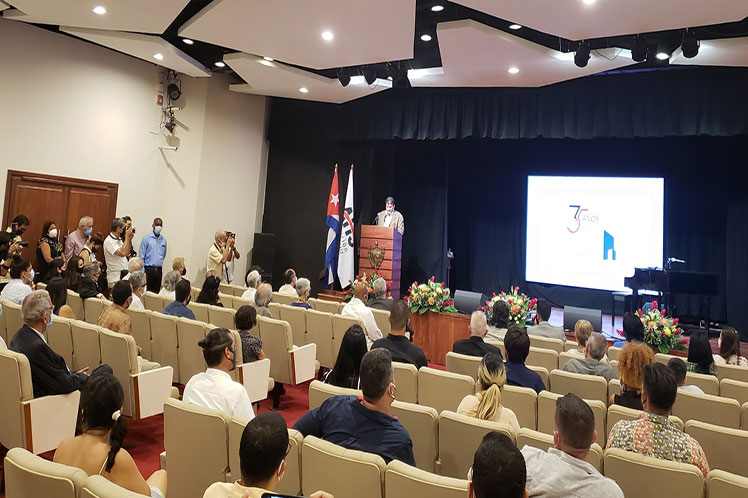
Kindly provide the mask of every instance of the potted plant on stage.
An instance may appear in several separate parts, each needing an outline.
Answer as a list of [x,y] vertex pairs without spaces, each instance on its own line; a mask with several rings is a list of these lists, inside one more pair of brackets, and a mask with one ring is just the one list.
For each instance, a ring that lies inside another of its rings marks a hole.
[[508,294],[502,291],[498,294],[494,293],[492,299],[488,300],[484,306],[477,308],[486,313],[488,323],[491,323],[491,317],[494,304],[498,301],[504,301],[507,305],[509,309],[509,324],[515,324],[521,327],[525,327],[531,311],[536,308],[537,298],[529,298],[523,293],[519,293],[519,287],[514,286]]
[[432,276],[427,283],[419,284],[415,281],[408,289],[409,295],[404,298],[410,307],[412,313],[416,313],[423,314],[429,311],[437,313],[439,312],[448,313],[458,313],[450,296],[450,290],[444,286],[444,282],[435,282],[435,278]]
[[678,325],[679,319],[666,316],[666,310],[660,311],[657,301],[653,301],[651,309],[644,312],[640,308],[636,313],[641,320],[644,327],[644,342],[661,353],[666,354],[673,350],[683,350],[687,349],[682,336],[682,330]]
[[[379,278],[384,278],[380,272],[372,272],[367,275],[364,271],[361,275],[356,275],[353,281],[349,281],[349,287],[345,290],[343,298],[344,302],[350,301],[353,296],[353,289],[355,284],[359,282],[363,282],[367,284],[368,290],[366,305],[369,306],[375,299],[375,295],[373,287],[373,282]],[[389,287],[389,281],[388,283],[388,289]]]

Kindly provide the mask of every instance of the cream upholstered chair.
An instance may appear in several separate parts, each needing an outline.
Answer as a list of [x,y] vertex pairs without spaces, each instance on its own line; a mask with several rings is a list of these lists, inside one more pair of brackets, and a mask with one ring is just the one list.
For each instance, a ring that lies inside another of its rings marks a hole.
[[207,323],[214,325],[214,328],[224,328],[229,330],[235,328],[234,316],[236,312],[235,309],[216,306],[208,306],[208,311],[209,319]]
[[291,328],[294,346],[302,346],[307,343],[306,332],[307,328],[306,321],[306,310],[303,308],[286,305],[281,305],[280,310],[280,319],[289,323]]
[[706,394],[717,396],[720,396],[720,388],[719,379],[715,376],[689,372],[688,371],[686,379],[686,384],[698,386]]
[[501,402],[502,406],[511,409],[515,414],[521,427],[525,427],[533,430],[537,429],[537,394],[534,389],[516,386],[511,386],[505,384],[502,389],[501,396]]
[[574,341],[567,340],[564,344],[564,352],[567,352],[575,350],[579,347],[578,343]]
[[63,439],[73,436],[78,415],[79,391],[75,391],[69,394],[34,398],[30,365],[25,355],[4,349],[0,351],[0,426],[0,444],[7,448],[23,447],[34,453],[41,453],[56,448]]
[[493,346],[498,348],[501,351],[502,357],[506,360],[508,357],[506,353],[506,349],[504,344],[503,341],[484,341],[485,343]]
[[[294,346],[290,327],[287,322],[264,317],[258,315],[258,326],[265,354],[271,361],[270,375],[277,383],[295,385],[311,380],[315,377],[316,344],[310,344],[300,347]],[[278,402],[276,397],[274,404]]]
[[682,359],[683,358],[673,355],[660,353],[656,353],[655,356],[655,362],[661,363],[665,365],[667,365],[670,359],[674,358],[678,358]]
[[83,300],[84,313],[85,317],[85,322],[96,325],[98,323],[98,319],[105,306],[105,300],[100,298],[93,297]]
[[134,337],[136,343],[141,349],[142,356],[146,358],[152,358],[152,340],[150,318],[151,311],[149,309],[141,310],[128,308],[127,312],[131,321],[132,336]]
[[400,461],[394,460],[387,465],[385,473],[385,495],[391,497],[417,497],[440,498],[464,498],[467,494],[468,480],[445,477],[417,468],[412,467]]
[[708,473],[706,482],[707,496],[710,498],[729,498],[744,497],[748,496],[748,478],[736,475],[720,470],[712,470]]
[[748,430],[748,402],[741,404],[741,426],[744,430]]
[[337,302],[338,314],[342,313],[342,312],[344,308],[347,303],[345,302],[339,302],[338,304]]
[[118,485],[99,475],[95,475],[87,478],[81,491],[80,498],[146,498],[152,495],[144,495],[130,491]]
[[442,475],[458,478],[465,476],[472,463],[475,452],[486,433],[494,431],[504,433],[516,442],[516,434],[509,425],[491,421],[482,420],[453,412],[445,409],[439,415],[439,456],[437,467]]
[[171,366],[173,369],[173,382],[180,382],[180,374],[178,358],[178,348],[179,346],[177,328],[178,318],[174,316],[168,315],[158,312],[151,312],[149,316],[152,341],[152,348],[150,360],[158,363],[163,366]]
[[290,305],[291,302],[297,298],[292,297],[282,294],[278,292],[273,292],[272,295],[272,301],[273,303]]
[[219,293],[226,294],[233,296],[233,289],[231,285],[230,284],[220,283],[219,286]]
[[2,315],[5,316],[8,339],[7,343],[9,344],[16,332],[24,325],[22,317],[21,307],[22,306],[6,300],[2,300]]
[[608,399],[610,399],[610,397],[621,393],[621,384],[619,379],[611,379],[608,383]]
[[237,364],[236,372],[238,372],[238,377],[237,381],[244,386],[252,403],[266,399],[268,394],[273,388],[275,383],[270,374],[271,359],[265,357],[264,359],[245,363]]
[[549,378],[550,378],[548,369],[544,367],[534,365],[526,364],[527,368],[537,373],[540,377],[544,385],[547,389],[550,383]]
[[80,320],[76,320],[71,323],[71,331],[73,346],[73,365],[71,369],[77,371],[87,367],[92,371],[96,368],[101,365],[101,356],[99,338],[98,326],[90,324]]
[[438,414],[434,408],[400,401],[394,401],[390,409],[390,414],[396,417],[409,433],[413,444],[413,449],[416,465],[420,469],[430,472],[435,472],[435,465],[438,454]]
[[621,347],[610,346],[607,350],[607,354],[609,361],[612,360],[618,361],[619,355],[620,355]]
[[529,335],[530,341],[530,346],[543,349],[552,350],[558,353],[561,353],[565,351],[565,341],[560,339],[542,337],[533,335]]
[[322,367],[327,368],[334,368],[333,339],[332,313],[315,310],[305,310],[307,332],[306,337],[306,344],[314,343],[317,347],[317,359]]
[[600,376],[568,372],[556,369],[550,372],[550,390],[555,393],[563,395],[569,393],[573,393],[584,399],[593,400],[599,400],[607,406],[608,396],[608,383],[606,379]]
[[473,378],[468,376],[439,370],[427,367],[423,367],[419,370],[418,379],[418,403],[422,405],[434,407],[439,412],[446,410],[451,410],[456,411],[459,404],[465,396],[475,393],[475,382]]
[[446,371],[466,375],[467,375],[477,380],[478,372],[482,359],[482,357],[473,356],[456,353],[451,351],[446,353]]
[[14,448],[7,452],[4,467],[4,477],[6,485],[5,494],[6,498],[52,497],[59,498],[78,498],[88,475],[83,470],[73,467],[52,462],[37,456],[21,448]]
[[200,288],[195,287],[191,287],[191,303],[197,302],[196,301],[197,299],[201,290]]
[[344,335],[349,328],[354,325],[359,325],[364,330],[364,334],[367,334],[366,329],[362,321],[357,318],[336,314],[331,316],[333,331],[333,364],[336,360],[339,353]]
[[221,292],[219,292],[219,299],[224,308],[230,309],[234,309],[233,302],[234,299],[233,294]]
[[206,323],[210,323],[209,316],[209,304],[198,303],[193,300],[186,306],[193,311],[196,320]]
[[56,316],[52,324],[45,333],[48,344],[52,350],[64,358],[65,362],[69,367],[73,367],[73,344],[71,328],[71,324],[74,320],[62,317]]
[[324,383],[318,380],[313,380],[309,387],[309,409],[310,411],[317,408],[326,400],[332,397],[340,395],[355,396],[362,396],[362,392],[359,390],[340,387]]
[[[553,393],[548,391],[542,391],[538,396],[538,431],[548,434],[553,434],[555,427],[555,416],[556,402],[562,395],[557,393]],[[590,406],[595,417],[595,429],[598,435],[598,441],[602,447],[608,438],[605,432],[606,425],[607,405],[603,402],[599,400],[588,400],[583,400]]]
[[384,337],[386,337],[390,334],[391,328],[390,321],[389,323],[390,312],[388,311],[371,308],[372,313],[378,326]]
[[652,457],[615,448],[605,450],[604,461],[604,475],[615,480],[626,496],[641,496],[644,489],[647,496],[676,496],[680,498],[702,498],[704,494],[704,477],[701,471],[693,465],[662,460]]
[[228,465],[228,424],[230,419],[227,413],[170,399],[164,404],[164,445],[166,452],[166,467],[169,477],[168,495],[187,498],[201,498],[206,488],[215,482],[224,482]]
[[246,305],[251,305],[253,301],[239,297],[240,296],[234,296],[233,301],[233,309],[237,310],[243,306]]
[[[66,302],[72,309],[77,319],[82,320],[84,319],[84,312],[83,301],[79,294],[71,290],[67,290],[67,298]],[[10,322],[8,322],[8,323],[10,327]]]
[[679,391],[672,409],[673,414],[686,422],[693,419],[725,427],[736,428],[740,428],[740,405],[735,399],[727,398],[705,394],[698,394]]
[[710,469],[717,469],[748,477],[748,466],[745,461],[745,457],[748,453],[748,431],[722,427],[690,419],[685,426],[685,432],[690,435],[699,442],[706,455]]
[[580,356],[570,351],[565,351],[560,353],[559,354],[559,364],[558,369],[563,370],[566,364],[569,360],[574,359],[579,359]]
[[553,350],[543,349],[531,346],[529,353],[524,363],[529,367],[532,366],[544,367],[550,372],[554,369],[558,369],[558,361],[559,353]]
[[394,374],[394,382],[397,388],[396,397],[398,400],[410,403],[418,403],[418,369],[413,365],[409,363],[393,362]]
[[[619,405],[614,404],[609,406],[607,410],[606,427],[606,435],[609,435],[611,430],[616,423],[621,420],[635,420],[645,412],[639,410],[633,409]],[[671,415],[668,420],[675,425],[678,429],[683,430],[684,428],[684,422],[679,418]]]
[[318,311],[334,314],[339,314],[338,303],[334,301],[330,301],[322,299],[317,299],[315,309]]
[[142,301],[145,308],[146,309],[151,311],[162,312],[166,304],[162,296],[156,293],[150,291],[146,291],[142,297]]
[[354,450],[346,449],[313,436],[307,436],[304,440],[302,447],[302,493],[307,496],[318,490],[324,490],[333,495],[343,497],[374,498],[383,498],[383,477],[385,470],[385,463],[381,456]]
[[608,362],[609,366],[613,369],[617,378],[620,379],[619,362],[616,360],[611,360]]
[[[550,448],[554,446],[554,435],[548,434],[524,428],[521,428],[517,436],[517,446],[520,450],[526,445],[546,451]],[[603,448],[596,442],[591,445],[586,461],[594,466],[598,471],[602,472],[603,466]]]
[[742,405],[743,403],[748,402],[748,382],[743,382],[732,379],[727,378],[720,380],[720,396],[735,399]]
[[[6,318],[7,320],[7,315],[3,313],[0,313],[0,336],[7,346],[12,338],[9,334],[7,327]],[[0,305],[1,307],[4,301],[0,300]],[[15,335],[16,331],[13,331],[12,334]]]
[[[729,365],[716,365],[717,375],[719,379],[730,379],[737,380],[743,382],[748,382],[748,368],[744,367]],[[10,323],[9,325],[9,334],[10,332]]]

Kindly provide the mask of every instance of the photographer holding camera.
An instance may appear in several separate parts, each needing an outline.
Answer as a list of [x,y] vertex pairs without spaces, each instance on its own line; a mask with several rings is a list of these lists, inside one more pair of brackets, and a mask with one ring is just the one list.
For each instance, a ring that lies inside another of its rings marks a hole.
[[134,231],[131,226],[127,226],[125,221],[121,218],[115,218],[112,222],[112,230],[105,240],[103,245],[105,258],[107,269],[107,282],[110,289],[128,273],[128,262],[127,257],[130,253],[132,249],[132,240],[134,235]]
[[9,273],[10,267],[13,262],[14,256],[18,254],[19,258],[24,247],[20,241],[15,241],[12,233],[5,231],[0,231],[0,288],[11,279]]
[[215,240],[209,251],[207,266],[207,273],[213,272],[223,283],[231,283],[233,264],[233,259],[240,259],[240,254],[235,247],[235,233],[220,230],[215,233]]

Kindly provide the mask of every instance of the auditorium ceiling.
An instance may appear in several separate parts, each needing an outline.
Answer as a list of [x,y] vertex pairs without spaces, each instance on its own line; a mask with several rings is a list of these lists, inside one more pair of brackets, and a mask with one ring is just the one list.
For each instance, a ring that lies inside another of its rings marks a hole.
[[[214,73],[231,73],[237,81],[230,86],[231,91],[325,102],[343,103],[375,93],[405,87],[537,87],[605,72],[666,68],[673,65],[748,66],[748,2],[744,0],[722,0],[705,4],[702,0],[457,0],[353,0],[264,0],[0,0],[3,18],[30,23],[112,49],[193,77],[208,77]],[[701,44],[695,57],[682,42],[687,29],[692,49],[694,37]]]

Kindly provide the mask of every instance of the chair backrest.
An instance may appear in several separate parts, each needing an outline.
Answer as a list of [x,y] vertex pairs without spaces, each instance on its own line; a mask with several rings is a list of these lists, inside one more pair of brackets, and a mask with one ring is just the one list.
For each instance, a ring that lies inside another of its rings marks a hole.
[[[722,379],[726,378],[736,380],[743,382],[748,382],[748,368],[744,367],[729,365],[716,365],[716,369],[718,378]],[[10,330],[10,323],[9,325],[9,332]]]
[[440,498],[464,498],[467,494],[467,480],[444,477],[418,468],[414,468],[400,461],[394,460],[387,465],[385,476],[385,495],[391,497],[417,497]]
[[688,372],[687,374],[686,383],[700,387],[705,394],[720,396],[720,387],[719,380],[715,375],[710,375]]
[[16,332],[24,325],[22,316],[21,305],[16,304],[6,300],[2,300],[2,313],[6,318],[6,327],[8,331],[8,344],[9,344]]
[[136,414],[135,404],[136,402],[130,375],[138,373],[138,358],[136,345],[132,336],[116,333],[100,327],[100,342],[102,362],[109,365],[113,370],[114,375],[120,383],[124,391],[123,410],[123,414],[132,417]]
[[618,360],[620,353],[620,352],[622,348],[613,346],[609,346],[607,350],[607,355],[609,360]]
[[236,311],[234,309],[216,306],[208,306],[208,312],[209,320],[206,322],[213,325],[218,328],[224,328],[229,330],[235,328],[234,317]]
[[[177,341],[178,345],[177,354],[177,361],[179,365],[179,383],[186,384],[192,376],[205,371],[207,367],[204,357],[202,348],[197,343],[205,338],[208,332],[211,330],[208,324],[182,317],[179,317],[176,322]],[[241,344],[239,344],[237,349],[241,350]]]
[[150,291],[146,291],[142,297],[142,301],[145,308],[152,311],[162,312],[166,304],[162,296],[156,293]]
[[169,475],[169,495],[187,498],[201,498],[205,489],[214,482],[225,481],[225,472],[228,467],[228,435],[227,428],[230,417],[225,413],[172,399],[168,399],[164,406],[164,445],[167,457],[167,471]]
[[64,358],[66,365],[73,366],[73,345],[71,328],[71,324],[74,320],[62,317],[56,316],[52,325],[46,330],[47,341],[50,348]]
[[21,402],[33,399],[33,387],[29,362],[26,356],[8,349],[0,350],[0,395],[0,443],[7,448],[25,446],[25,427],[23,411],[21,407]]
[[418,403],[422,405],[434,407],[439,412],[446,410],[451,410],[456,411],[459,404],[465,396],[475,393],[475,382],[473,378],[468,376],[439,370],[427,367],[423,367],[419,370],[418,377]]
[[743,382],[728,378],[720,380],[720,396],[735,399],[742,405],[743,403],[748,402],[748,382]]
[[375,319],[377,325],[384,337],[388,336],[391,330],[391,326],[389,320],[390,312],[388,311],[371,308],[372,313]]
[[219,298],[222,305],[226,308],[230,309],[234,309],[233,302],[233,295],[228,293],[219,292]]
[[438,412],[433,408],[400,401],[394,401],[390,410],[390,414],[396,417],[409,433],[413,444],[413,450],[417,468],[431,472],[435,472],[435,462],[438,455]]
[[[619,405],[612,404],[608,407],[607,412],[605,433],[609,434],[614,425],[621,420],[635,420],[644,412],[639,410],[633,409]],[[684,427],[684,424],[682,420],[677,417],[671,415],[669,418],[670,422],[677,426],[682,431]]]
[[273,292],[272,297],[272,302],[279,304],[285,304],[289,305],[292,301],[296,299],[297,298],[293,297],[287,295],[281,294],[278,292]]
[[564,344],[564,351],[566,352],[576,350],[579,346],[579,345],[576,341],[567,340]]
[[195,320],[206,323],[210,323],[209,314],[209,304],[198,303],[194,301],[192,301],[188,304],[188,308],[192,310],[195,316]]
[[[71,308],[75,315],[77,319],[82,320],[84,319],[84,312],[83,301],[79,294],[71,290],[67,290],[67,298],[66,302]],[[10,322],[7,323],[10,329]]]
[[621,392],[621,386],[620,379],[611,379],[608,383],[608,397],[610,400],[610,397],[616,394],[620,394]]
[[141,349],[141,354],[144,358],[151,359],[152,357],[152,341],[150,319],[150,315],[151,311],[148,309],[142,310],[129,308],[127,311],[131,321],[131,331],[136,343]]
[[309,406],[308,408],[310,411],[317,408],[326,400],[332,397],[340,395],[357,396],[362,396],[361,390],[340,387],[325,383],[318,380],[313,380],[309,387]]
[[661,363],[665,365],[667,365],[670,359],[675,358],[679,358],[678,356],[667,354],[660,353],[656,353],[655,356],[655,362]]
[[72,369],[77,371],[87,367],[92,371],[101,364],[101,355],[98,328],[97,326],[78,320],[71,322],[71,332],[73,344],[73,365]]
[[348,328],[354,325],[360,325],[366,335],[366,329],[362,321],[357,318],[349,316],[344,316],[337,314],[332,315],[333,339],[333,361],[336,361],[339,353],[344,335]]
[[339,313],[338,303],[334,301],[330,301],[321,299],[317,299],[315,309],[318,311],[330,313],[335,314]]
[[105,300],[98,298],[94,297],[92,298],[88,298],[83,301],[85,321],[90,324],[97,324],[99,316],[104,309],[105,305]]
[[263,345],[263,350],[266,356],[271,359],[271,368],[270,375],[277,382],[284,384],[293,384],[289,352],[293,347],[292,335],[290,327],[287,322],[261,316],[258,316],[258,322],[260,335]]
[[548,388],[550,381],[549,370],[545,367],[533,365],[526,365],[528,369],[532,370],[539,375],[544,385]]
[[[555,427],[555,414],[556,402],[562,395],[557,393],[553,393],[548,391],[542,391],[538,396],[538,431],[548,434],[553,434]],[[606,426],[607,406],[605,403],[599,400],[588,400],[583,400],[590,406],[595,417],[595,429],[598,435],[598,441],[601,446],[605,444],[607,437],[605,430]]]
[[322,489],[335,496],[345,497],[372,498],[383,498],[383,477],[385,470],[385,463],[381,456],[354,450],[346,449],[313,436],[307,436],[304,440],[302,447],[302,493],[307,496],[316,491]]
[[559,353],[555,351],[546,349],[537,348],[531,346],[528,356],[525,362],[526,366],[537,366],[546,368],[550,372],[554,369],[558,369],[558,359]]
[[343,309],[347,303],[343,302],[339,302],[338,304],[337,302],[338,313],[342,313]]
[[80,498],[145,498],[152,495],[144,495],[137,493],[131,491],[118,485],[99,475],[94,475],[87,478],[81,491]]
[[315,343],[317,346],[317,360],[323,368],[331,368],[334,366],[333,351],[333,340],[332,313],[315,310],[308,310],[305,312],[307,330],[306,343]]
[[562,395],[569,393],[573,393],[584,399],[599,400],[603,402],[607,407],[608,395],[607,397],[608,383],[606,379],[600,376],[568,372],[557,369],[550,372],[550,387],[551,391]]
[[482,357],[473,356],[456,353],[451,351],[446,353],[446,371],[467,375],[477,380],[478,372],[482,359]]
[[748,496],[748,478],[736,475],[720,470],[712,470],[708,473],[706,482],[707,496],[710,498],[731,498]]
[[697,394],[683,391],[679,391],[672,409],[673,414],[686,422],[693,419],[725,427],[736,428],[740,428],[740,404],[734,399],[705,394]]
[[[12,337],[10,337],[7,327],[7,314],[0,313],[0,337],[6,344],[9,344]],[[0,308],[3,303],[0,299]],[[14,335],[16,331],[13,331],[12,334]]]
[[279,303],[272,302],[268,304],[268,309],[270,313],[271,317],[277,320],[280,319],[280,308],[281,304]]
[[[546,451],[550,448],[554,446],[554,436],[552,435],[524,428],[521,428],[517,436],[517,446],[520,450],[526,445]],[[602,472],[603,468],[603,458],[604,452],[602,447],[598,443],[593,443],[590,448],[586,461],[594,466],[598,471]]]
[[233,301],[233,309],[237,310],[240,308],[245,305],[252,305],[253,301],[253,300],[246,299],[236,296],[234,296]]
[[646,490],[646,496],[676,496],[680,498],[702,498],[704,493],[704,477],[701,471],[693,465],[663,460],[615,448],[605,450],[604,461],[604,474],[615,480],[623,492],[625,496],[642,496],[642,490]]
[[174,371],[173,382],[180,382],[180,377],[178,357],[178,350],[177,317],[157,312],[152,312],[149,316],[152,340],[152,351],[150,360],[158,363],[164,366],[171,366]]
[[556,351],[557,353],[561,353],[565,351],[565,341],[560,339],[552,338],[540,337],[542,336],[529,335],[531,348],[532,347]]
[[197,299],[201,291],[201,289],[200,288],[192,287],[191,290],[191,302],[196,302]]
[[233,292],[234,297],[240,297],[246,292],[248,288],[240,285],[231,285],[232,289],[232,294]]
[[502,389],[501,398],[501,404],[514,412],[518,420],[520,427],[525,427],[533,430],[537,429],[537,394],[534,389],[530,388],[516,386],[504,385]]
[[745,461],[745,457],[748,453],[748,431],[722,427],[690,419],[685,426],[685,432],[698,441],[705,453],[711,469],[717,469],[748,477],[748,467]]
[[748,402],[741,404],[741,427],[744,429],[748,430]]
[[560,353],[559,354],[559,364],[558,369],[563,370],[568,361],[572,359],[577,359],[581,357],[573,351],[565,351]]
[[453,412],[445,409],[439,415],[439,451],[440,473],[446,476],[457,478],[465,476],[472,463],[475,452],[486,433],[494,431],[504,433],[516,442],[516,435],[509,425],[491,421],[482,420]]
[[219,293],[228,294],[233,296],[233,289],[231,285],[230,284],[220,283],[219,286]]
[[303,308],[286,305],[281,305],[280,310],[280,319],[289,323],[291,328],[294,346],[302,346],[307,343],[306,334],[307,325],[306,322],[306,310]]
[[50,497],[61,498],[77,498],[86,480],[87,476],[83,470],[73,467],[52,462],[33,454],[22,448],[13,448],[8,451],[4,466],[5,494],[6,498]]
[[396,396],[398,400],[410,403],[418,403],[418,370],[413,364],[398,362],[393,362],[394,372],[394,382],[397,387],[397,391]]

